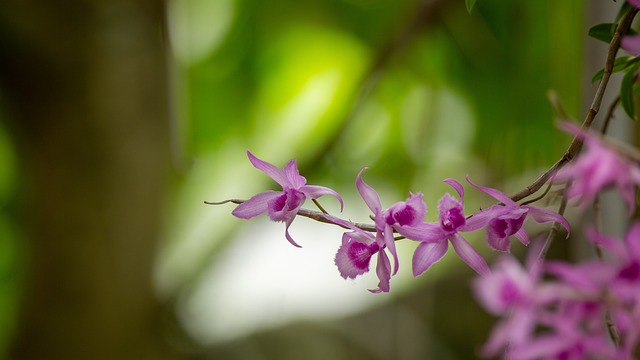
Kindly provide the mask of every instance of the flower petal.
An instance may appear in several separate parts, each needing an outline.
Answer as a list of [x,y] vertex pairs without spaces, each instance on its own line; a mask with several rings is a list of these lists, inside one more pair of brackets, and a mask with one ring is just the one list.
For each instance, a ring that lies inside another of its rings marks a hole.
[[498,251],[509,252],[510,246],[509,236],[500,237],[490,226],[486,228],[487,242],[489,246],[493,249]]
[[289,231],[288,231],[291,224],[295,218],[295,216],[286,221],[285,236],[288,241],[293,245],[299,248],[301,248],[301,246],[295,242],[291,236],[290,237]]
[[358,173],[356,181],[356,186],[360,194],[367,205],[371,209],[374,214],[376,214],[381,211],[382,205],[378,193],[371,187],[362,180],[362,172],[368,168],[365,167]]
[[232,211],[232,215],[244,219],[249,219],[256,216],[260,214],[268,211],[268,202],[282,195],[282,192],[271,191],[267,191],[256,195],[244,202],[240,204]]
[[395,244],[395,240],[393,234],[393,230],[391,226],[387,224],[384,230],[384,239],[386,247],[388,248],[394,259],[394,266],[393,275],[395,275],[399,268],[399,262]]
[[508,196],[504,193],[496,189],[481,186],[476,184],[471,181],[467,174],[466,179],[470,184],[501,202],[507,205],[517,206],[517,204]]
[[640,261],[640,221],[635,221],[629,228],[626,235],[624,240],[630,259]]
[[487,276],[491,274],[491,272],[486,262],[464,238],[460,234],[455,233],[450,236],[449,239],[459,257],[481,276]]
[[329,188],[323,186],[311,185],[303,185],[300,189],[308,198],[312,199],[316,199],[324,195],[330,195],[335,197],[339,202],[341,206],[341,212],[343,209],[343,201],[339,194],[335,191]]
[[565,218],[559,214],[553,211],[546,209],[534,206],[524,205],[520,208],[526,208],[529,212],[536,222],[540,223],[553,222],[557,222],[563,226],[567,231],[567,239],[570,234],[570,228],[569,224]]
[[468,232],[477,230],[484,227],[494,218],[498,216],[507,212],[504,206],[494,205],[486,209],[481,210],[475,213],[466,219],[465,224],[458,229],[460,231]]
[[290,183],[293,188],[298,189],[306,184],[306,178],[300,175],[297,167],[296,160],[292,159],[286,164],[283,169],[285,175],[287,179]]
[[446,183],[453,187],[456,191],[458,193],[460,202],[464,203],[464,188],[461,183],[454,179],[448,178],[442,181]]
[[247,154],[250,161],[254,166],[256,168],[262,171],[283,187],[292,187],[292,185],[288,179],[284,171],[275,166],[256,157],[247,149]]
[[522,244],[526,246],[530,244],[530,239],[524,228],[520,228],[517,232],[513,234]]
[[335,261],[341,276],[345,279],[349,278],[353,279],[360,275],[369,271],[369,263],[372,255],[378,247],[374,244],[374,248],[370,247],[367,243],[359,242],[356,237],[352,236],[355,232],[348,232],[343,234],[342,243],[336,254]]
[[390,291],[391,265],[388,257],[385,252],[381,250],[378,255],[376,270],[377,275],[380,281],[379,280],[378,289],[368,290],[373,293],[386,292]]
[[413,275],[416,277],[423,273],[442,258],[446,253],[448,249],[448,240],[438,242],[428,243],[422,242],[416,249],[414,253],[412,263]]
[[634,36],[624,36],[621,40],[621,46],[628,52],[632,54],[636,55],[640,54],[640,35],[636,35]]
[[439,242],[446,238],[446,235],[441,228],[439,223],[422,223],[415,226],[395,226],[396,231],[403,236],[409,239],[428,243]]

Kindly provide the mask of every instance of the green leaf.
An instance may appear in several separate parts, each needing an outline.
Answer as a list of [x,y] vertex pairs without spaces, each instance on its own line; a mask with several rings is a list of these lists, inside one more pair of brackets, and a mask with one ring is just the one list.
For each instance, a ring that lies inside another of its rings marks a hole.
[[[613,66],[612,73],[620,72],[624,70],[630,66],[640,61],[640,57],[628,56],[621,56],[616,58]],[[592,83],[594,83],[602,78],[604,74],[604,69],[600,69],[592,78]]]
[[610,43],[615,31],[617,24],[613,23],[602,23],[594,26],[589,29],[588,35],[598,40],[600,40],[606,43]]
[[621,82],[620,94],[620,98],[621,104],[626,114],[632,119],[636,119],[635,113],[634,94],[633,90],[634,84],[634,79],[637,71],[640,65],[636,64],[626,70],[625,74]]
[[471,13],[474,6],[476,2],[476,0],[465,0],[466,6],[468,12]]

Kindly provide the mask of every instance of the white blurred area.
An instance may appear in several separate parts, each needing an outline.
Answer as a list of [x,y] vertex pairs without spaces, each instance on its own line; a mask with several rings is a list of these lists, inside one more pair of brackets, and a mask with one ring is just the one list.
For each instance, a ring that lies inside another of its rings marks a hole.
[[401,241],[399,247],[400,257],[405,259],[398,275],[391,280],[392,294],[373,294],[366,290],[376,288],[378,280],[375,271],[375,255],[370,266],[370,272],[354,280],[346,280],[341,277],[334,263],[335,254],[340,244],[343,229],[301,217],[296,218],[290,230],[293,237],[303,248],[297,248],[288,243],[284,236],[284,224],[272,222],[263,214],[243,226],[228,246],[206,272],[200,285],[193,295],[185,302],[180,314],[187,329],[202,344],[212,344],[230,340],[263,329],[281,325],[300,319],[330,319],[364,311],[398,294],[405,285],[412,281],[410,256],[415,244],[409,241]]

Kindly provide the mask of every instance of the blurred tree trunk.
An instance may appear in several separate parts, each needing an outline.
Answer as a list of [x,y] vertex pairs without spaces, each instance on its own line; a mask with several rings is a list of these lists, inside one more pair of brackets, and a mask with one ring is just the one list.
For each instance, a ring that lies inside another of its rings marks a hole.
[[11,359],[169,359],[158,322],[160,311],[152,286],[152,265],[160,226],[162,203],[168,166],[166,55],[164,45],[164,3],[160,0],[70,0],[54,1],[8,0],[0,8],[0,29],[2,98],[10,116],[8,123],[17,146],[23,181],[21,185],[21,215],[28,252],[24,293]]

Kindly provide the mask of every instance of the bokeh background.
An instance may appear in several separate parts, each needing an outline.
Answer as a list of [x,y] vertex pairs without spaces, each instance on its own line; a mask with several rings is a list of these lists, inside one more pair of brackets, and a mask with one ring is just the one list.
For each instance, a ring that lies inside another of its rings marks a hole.
[[[63,0],[59,1],[5,0],[0,10],[0,355],[9,359],[469,359],[475,357],[494,320],[475,304],[469,287],[474,275],[452,252],[426,274],[414,280],[410,261],[415,242],[400,241],[400,274],[391,280],[391,294],[372,295],[366,289],[376,286],[375,272],[345,282],[332,261],[340,242],[341,229],[298,217],[290,230],[303,249],[293,248],[284,238],[284,226],[262,216],[247,222],[230,216],[234,205],[209,206],[203,202],[248,197],[277,185],[247,161],[245,149],[280,167],[294,157],[309,183],[332,187],[345,198],[344,217],[365,223],[369,214],[354,185],[356,173],[366,165],[365,180],[379,191],[386,207],[414,192],[424,192],[430,221],[437,218],[437,200],[451,189],[440,180],[470,175],[476,182],[515,193],[560,157],[571,138],[557,131],[550,93],[571,117],[582,118],[595,88],[589,79],[603,64],[607,46],[587,37],[587,29],[595,23],[613,21],[620,3],[599,0],[529,1],[480,0],[470,15],[463,0],[166,0]],[[492,202],[467,186],[466,209],[470,212]],[[480,232],[467,237],[482,254],[492,258]],[[553,256],[571,256],[571,246],[558,241],[552,249]],[[340,210],[333,198],[320,200],[331,213]]]

